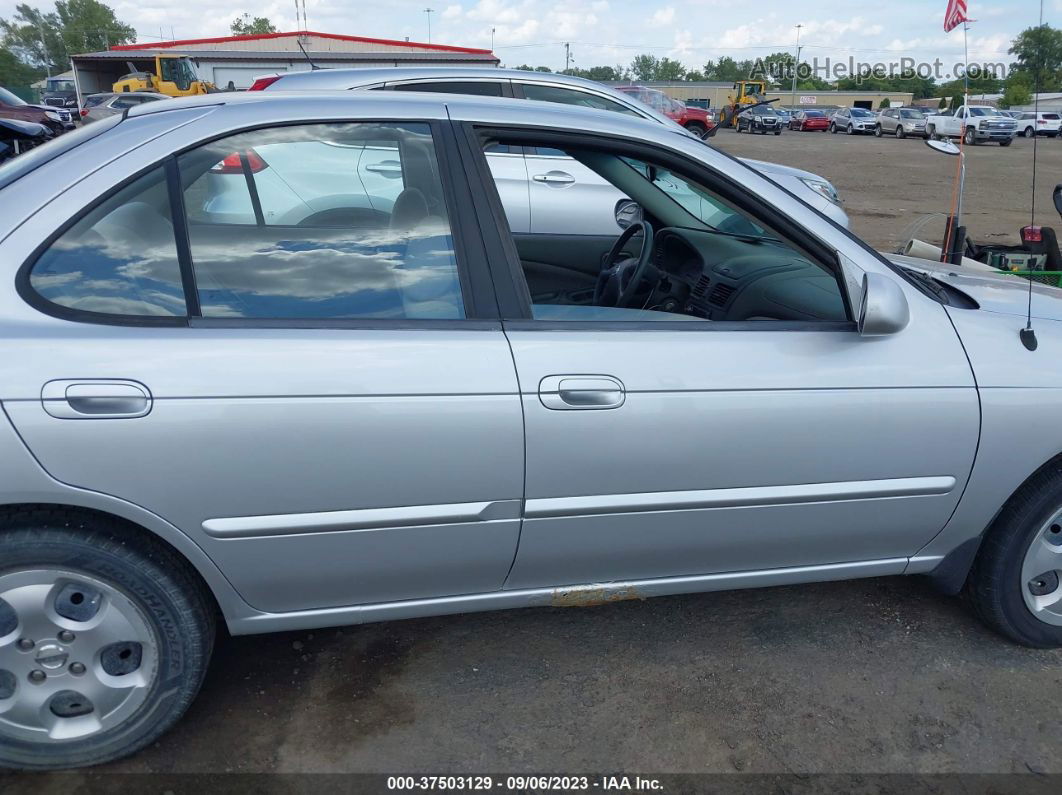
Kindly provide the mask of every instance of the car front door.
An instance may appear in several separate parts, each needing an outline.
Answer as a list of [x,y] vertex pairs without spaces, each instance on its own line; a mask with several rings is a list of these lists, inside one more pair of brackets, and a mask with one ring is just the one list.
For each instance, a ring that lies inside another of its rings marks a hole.
[[[649,175],[662,185],[684,182],[711,203],[711,185],[730,191],[718,175],[687,160],[677,161],[700,181],[646,160],[645,149],[631,145],[627,172],[614,156],[616,143],[599,143],[611,153],[589,152],[623,192],[650,197],[657,236],[651,255],[657,285],[625,306],[536,299],[521,305],[527,287],[517,282],[505,327],[516,361],[526,429],[525,511],[519,550],[507,589],[816,567],[819,576],[901,572],[915,552],[943,527],[956,504],[972,464],[979,420],[977,397],[968,363],[942,306],[905,284],[912,310],[910,325],[898,334],[874,339],[861,337],[847,307],[835,255],[794,228],[795,240],[765,234],[765,221],[718,199],[712,227],[743,231],[738,235],[714,233],[688,218],[692,231],[664,224],[661,218],[682,219],[681,200],[644,190]],[[588,163],[585,135],[564,150]],[[507,262],[496,274],[522,274],[520,263]],[[536,144],[514,130],[512,143]],[[563,234],[555,245],[569,246]]]
[[[98,174],[40,211],[53,226],[70,217],[72,225],[26,267],[24,313],[39,333],[2,343],[6,367],[2,400],[13,423],[46,470],[62,482],[133,501],[179,527],[208,553],[249,603],[262,611],[287,611],[491,591],[500,588],[515,554],[522,494],[523,454],[521,410],[509,347],[499,325],[479,237],[468,235],[467,182],[449,177],[436,122],[289,124],[219,138],[210,125],[177,135],[174,150],[197,140],[212,140],[160,165],[122,160],[132,181]],[[209,213],[212,180],[230,178],[256,205],[280,199],[258,193],[259,178],[307,145],[347,177],[345,208],[333,180],[321,189],[332,212],[291,221],[256,210],[250,220]],[[363,213],[365,192],[350,155],[383,141],[401,169],[400,191],[383,214]],[[37,246],[24,237],[25,257]]]

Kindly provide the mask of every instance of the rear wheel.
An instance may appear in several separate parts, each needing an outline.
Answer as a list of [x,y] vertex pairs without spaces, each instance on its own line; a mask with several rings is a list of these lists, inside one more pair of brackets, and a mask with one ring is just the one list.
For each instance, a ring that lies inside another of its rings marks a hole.
[[118,522],[59,510],[39,510],[10,515],[0,531],[0,768],[53,769],[99,764],[133,753],[156,739],[183,714],[200,687],[214,641],[214,608],[183,560],[165,546]]
[[1062,464],[1055,464],[1022,487],[1008,502],[986,535],[967,583],[967,591],[978,613],[990,626],[1015,641],[1024,645],[1042,648],[1062,646],[1062,500]]
[[830,133],[832,134],[836,134],[837,130],[835,124],[831,123],[828,128]]

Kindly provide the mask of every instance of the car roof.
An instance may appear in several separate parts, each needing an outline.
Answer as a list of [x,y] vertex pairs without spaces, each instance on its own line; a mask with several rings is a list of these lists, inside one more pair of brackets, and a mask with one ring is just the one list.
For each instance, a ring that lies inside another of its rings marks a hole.
[[679,130],[662,126],[653,121],[610,111],[550,102],[514,101],[510,98],[487,97],[459,94],[400,92],[355,92],[340,90],[335,91],[253,92],[234,92],[174,98],[169,102],[146,103],[127,110],[128,118],[136,118],[188,108],[222,106],[235,113],[245,108],[251,120],[262,113],[260,109],[266,105],[278,113],[324,119],[338,116],[351,119],[387,117],[397,119],[448,119],[492,123],[584,129],[588,131],[613,132],[641,137],[652,134],[662,141],[689,137]]

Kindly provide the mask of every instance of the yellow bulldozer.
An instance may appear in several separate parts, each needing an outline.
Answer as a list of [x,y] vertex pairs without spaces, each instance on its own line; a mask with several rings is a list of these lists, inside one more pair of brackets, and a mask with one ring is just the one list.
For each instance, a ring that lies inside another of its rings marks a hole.
[[732,93],[728,97],[727,105],[723,106],[720,121],[720,126],[734,127],[737,123],[737,116],[743,111],[755,106],[764,105],[778,100],[764,100],[767,86],[765,82],[760,80],[738,80],[734,84]]
[[154,55],[154,72],[139,70],[130,62],[126,64],[130,71],[113,84],[112,91],[117,93],[145,91],[158,93],[173,97],[191,96],[201,94],[213,93],[216,89],[213,83],[200,80],[191,61],[187,56],[167,55]]

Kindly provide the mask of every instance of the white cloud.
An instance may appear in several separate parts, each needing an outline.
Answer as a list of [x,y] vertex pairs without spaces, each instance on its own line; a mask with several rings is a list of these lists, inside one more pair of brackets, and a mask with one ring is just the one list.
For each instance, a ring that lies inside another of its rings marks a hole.
[[650,24],[655,27],[660,27],[669,26],[673,23],[675,15],[675,9],[671,6],[667,6],[656,11],[650,20]]
[[454,19],[460,17],[463,12],[462,6],[458,4],[454,4],[446,7],[443,11],[441,16],[445,19]]

